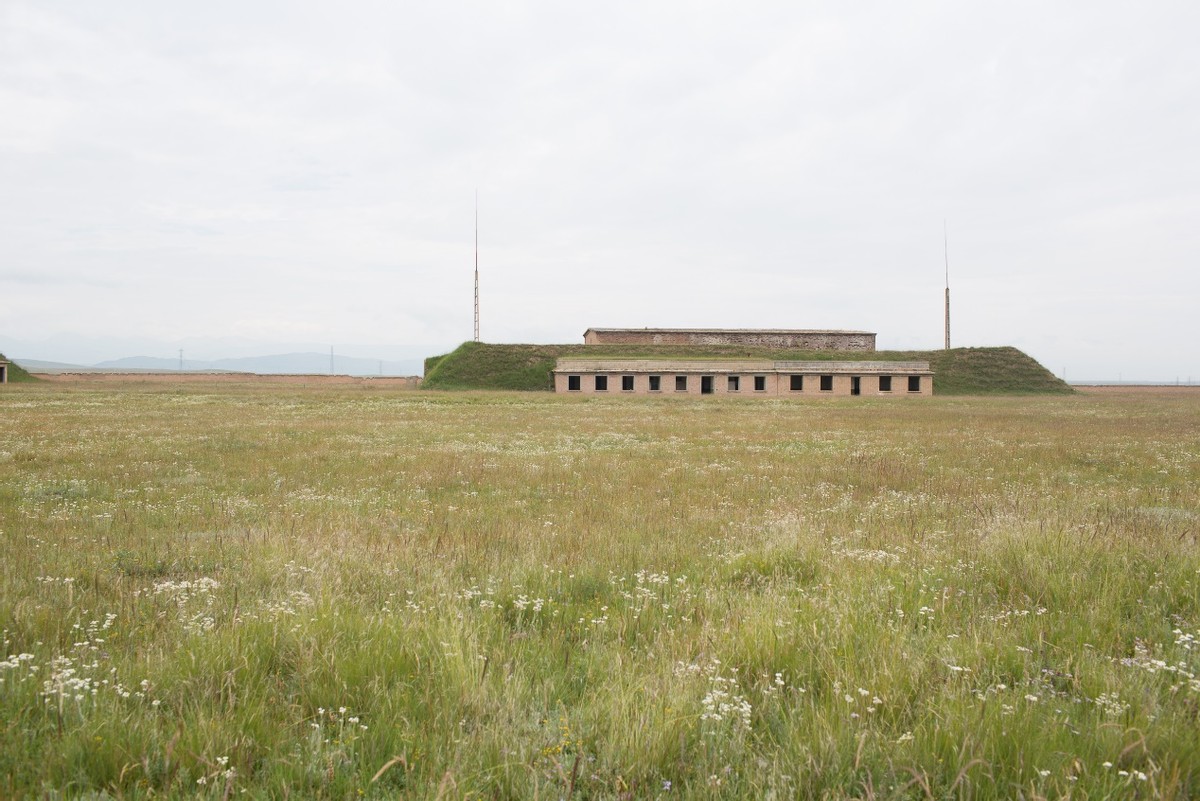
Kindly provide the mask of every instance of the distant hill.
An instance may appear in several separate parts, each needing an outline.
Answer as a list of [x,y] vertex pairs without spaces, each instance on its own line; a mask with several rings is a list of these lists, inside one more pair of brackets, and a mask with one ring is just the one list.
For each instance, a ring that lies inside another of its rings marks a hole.
[[[189,372],[238,372],[262,374],[330,374],[330,355],[310,352],[211,360],[184,359],[183,370]],[[31,368],[57,372],[70,371],[101,371],[174,372],[180,369],[179,359],[139,356],[101,362],[91,365],[73,365],[24,359],[25,364]],[[420,375],[421,361],[416,359],[393,361],[334,355],[332,372],[341,375],[364,376],[388,375],[393,376]]]
[[1016,394],[1071,394],[1073,390],[1034,359],[1013,347],[959,348],[949,350],[852,352],[778,350],[738,346],[691,347],[626,345],[497,345],[467,342],[451,353],[426,359],[423,387],[431,389],[477,389],[552,390],[551,372],[558,357],[670,358],[689,359],[742,358],[789,360],[928,361],[934,373],[934,392],[941,395]]

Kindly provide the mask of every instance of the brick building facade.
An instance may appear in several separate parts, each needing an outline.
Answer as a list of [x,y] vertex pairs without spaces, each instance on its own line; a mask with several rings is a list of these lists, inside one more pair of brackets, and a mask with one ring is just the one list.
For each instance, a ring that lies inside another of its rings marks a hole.
[[713,395],[767,397],[837,397],[860,396],[898,397],[927,397],[933,394],[933,374],[927,362],[851,361],[683,360],[565,359],[558,359],[553,375],[555,391],[563,394],[664,395]]

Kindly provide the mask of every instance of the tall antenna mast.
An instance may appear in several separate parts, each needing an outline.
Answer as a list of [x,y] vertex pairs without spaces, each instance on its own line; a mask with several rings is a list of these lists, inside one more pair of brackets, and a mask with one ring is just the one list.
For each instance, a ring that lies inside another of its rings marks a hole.
[[475,261],[474,284],[474,342],[480,342],[480,319],[479,296],[479,278],[478,255],[478,191],[476,188],[475,195]]
[[950,333],[950,292],[948,274],[948,237],[945,219],[944,222],[944,241],[945,265],[945,349],[949,350],[951,346]]

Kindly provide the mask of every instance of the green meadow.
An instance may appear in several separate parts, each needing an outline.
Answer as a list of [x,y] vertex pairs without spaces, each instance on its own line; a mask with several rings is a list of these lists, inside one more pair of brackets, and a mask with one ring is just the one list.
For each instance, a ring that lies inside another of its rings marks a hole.
[[1200,786],[1200,393],[947,397],[924,400],[583,399],[533,393],[156,385],[121,387],[20,384],[0,390],[0,659],[0,798],[823,799],[1196,798]]

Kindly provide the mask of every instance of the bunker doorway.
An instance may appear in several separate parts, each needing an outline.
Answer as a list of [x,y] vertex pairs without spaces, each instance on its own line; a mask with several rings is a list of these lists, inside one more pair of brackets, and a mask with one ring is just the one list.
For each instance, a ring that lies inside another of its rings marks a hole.
[[861,395],[861,377],[857,376],[851,376],[851,395],[856,396]]
[[714,390],[714,376],[701,376],[701,394],[713,394]]

